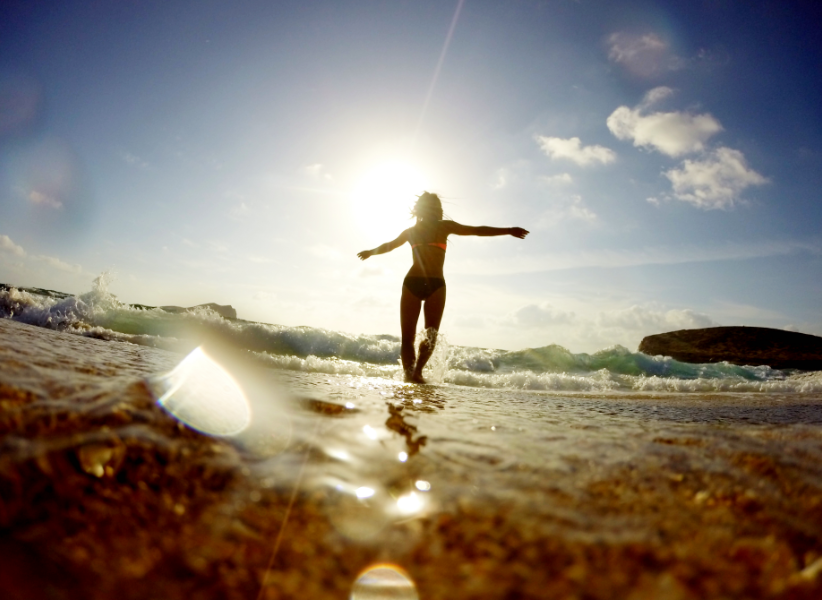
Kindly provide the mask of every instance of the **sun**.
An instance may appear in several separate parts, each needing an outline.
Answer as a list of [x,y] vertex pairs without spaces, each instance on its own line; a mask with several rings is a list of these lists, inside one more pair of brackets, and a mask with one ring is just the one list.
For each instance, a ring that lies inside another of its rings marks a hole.
[[365,172],[351,195],[356,219],[365,230],[377,229],[383,230],[389,235],[397,235],[404,229],[411,226],[409,211],[419,194],[426,190],[427,180],[421,171],[410,163],[402,161],[387,161],[376,165]]

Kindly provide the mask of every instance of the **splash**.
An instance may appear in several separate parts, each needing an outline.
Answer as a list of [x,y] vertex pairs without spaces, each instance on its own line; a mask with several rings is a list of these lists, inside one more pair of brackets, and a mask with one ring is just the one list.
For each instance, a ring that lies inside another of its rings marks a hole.
[[[108,290],[114,275],[107,271],[94,280],[91,291],[77,296],[47,290],[18,288],[0,285],[0,317],[104,340],[134,343],[188,354],[206,339],[216,340],[221,344],[241,349],[259,365],[272,369],[394,380],[401,380],[400,341],[397,336],[353,334],[312,327],[292,327],[227,318],[207,306],[173,310],[123,303]],[[600,393],[613,391],[698,393],[717,392],[764,393],[783,392],[814,393],[822,391],[822,373],[799,374],[760,366],[741,366],[728,363],[692,364],[680,362],[665,356],[651,356],[616,345],[591,354],[574,352],[555,344],[512,351],[449,345],[446,332],[439,332],[435,350],[423,374],[430,383],[489,388]],[[416,340],[417,346],[426,334],[421,331]]]

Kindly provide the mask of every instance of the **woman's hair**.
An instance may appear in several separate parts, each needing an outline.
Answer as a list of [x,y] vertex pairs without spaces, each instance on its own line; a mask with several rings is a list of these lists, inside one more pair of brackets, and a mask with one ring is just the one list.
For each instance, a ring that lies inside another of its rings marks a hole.
[[443,210],[441,201],[437,194],[430,193],[425,191],[418,199],[414,207],[411,212],[418,220],[433,221],[439,221],[443,219]]

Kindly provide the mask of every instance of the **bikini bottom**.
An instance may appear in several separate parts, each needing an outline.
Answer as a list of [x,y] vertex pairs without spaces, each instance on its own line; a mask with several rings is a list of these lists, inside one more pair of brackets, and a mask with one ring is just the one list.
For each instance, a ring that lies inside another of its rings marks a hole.
[[425,301],[435,292],[440,288],[445,286],[445,280],[442,278],[432,278],[411,276],[407,276],[404,280],[403,285],[416,297],[420,300]]

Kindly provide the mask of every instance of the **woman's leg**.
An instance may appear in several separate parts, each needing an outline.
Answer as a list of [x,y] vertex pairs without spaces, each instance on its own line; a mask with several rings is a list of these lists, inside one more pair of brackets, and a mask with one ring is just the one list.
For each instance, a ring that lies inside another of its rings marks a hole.
[[401,359],[406,381],[411,381],[413,375],[416,358],[414,344],[417,324],[422,305],[422,301],[415,296],[403,285],[400,305],[401,329],[402,340],[401,345]]
[[420,344],[419,355],[414,369],[413,378],[415,381],[424,382],[422,375],[423,368],[430,358],[436,345],[438,330],[440,326],[444,310],[446,298],[446,286],[442,286],[437,290],[425,301],[424,310],[426,337]]

